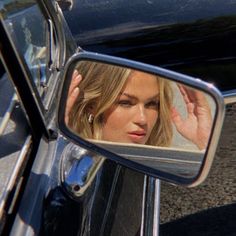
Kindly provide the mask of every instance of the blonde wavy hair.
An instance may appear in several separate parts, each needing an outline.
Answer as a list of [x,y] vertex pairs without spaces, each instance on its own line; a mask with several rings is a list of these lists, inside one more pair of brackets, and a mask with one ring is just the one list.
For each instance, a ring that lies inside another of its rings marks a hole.
[[[101,140],[103,124],[103,115],[115,102],[118,96],[122,90],[132,70],[127,68],[114,65],[108,65],[103,63],[85,61],[79,62],[76,68],[83,78],[79,85],[80,91],[81,91],[69,114],[69,127],[84,138],[90,138]],[[173,134],[171,118],[171,111],[173,96],[172,88],[169,81],[160,77],[156,76],[159,85],[160,103],[158,117],[156,124],[155,124],[146,145],[162,146],[169,146],[171,142]],[[91,112],[95,115],[92,124],[88,122],[88,117]]]

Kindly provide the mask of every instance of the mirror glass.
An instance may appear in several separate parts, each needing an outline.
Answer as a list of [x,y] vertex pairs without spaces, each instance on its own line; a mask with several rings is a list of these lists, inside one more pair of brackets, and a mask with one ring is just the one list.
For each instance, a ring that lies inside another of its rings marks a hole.
[[216,105],[214,99],[205,92],[175,81],[170,76],[167,78],[157,74],[149,73],[139,70],[95,61],[83,60],[79,60],[69,71],[66,75],[66,80],[69,82],[64,111],[64,120],[67,127],[70,131],[79,136],[135,162],[165,172],[188,178],[196,177],[202,164],[209,141],[216,113]]

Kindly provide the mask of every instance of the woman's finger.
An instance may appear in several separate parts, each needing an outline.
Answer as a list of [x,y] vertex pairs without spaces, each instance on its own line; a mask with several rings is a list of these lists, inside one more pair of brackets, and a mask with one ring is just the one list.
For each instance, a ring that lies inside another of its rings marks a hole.
[[66,104],[65,115],[65,121],[68,125],[69,117],[69,115],[72,108],[75,102],[79,95],[80,91],[80,90],[78,86],[82,79],[82,77],[78,72],[76,69],[73,73],[71,83],[69,88],[67,100]]
[[82,77],[78,72],[76,69],[73,73],[71,83],[69,89],[68,97],[69,95],[70,97],[71,92],[73,92],[73,91],[79,84],[82,79]]
[[179,84],[178,87],[181,94],[186,104],[188,104],[190,101],[187,91],[186,87],[182,85]]

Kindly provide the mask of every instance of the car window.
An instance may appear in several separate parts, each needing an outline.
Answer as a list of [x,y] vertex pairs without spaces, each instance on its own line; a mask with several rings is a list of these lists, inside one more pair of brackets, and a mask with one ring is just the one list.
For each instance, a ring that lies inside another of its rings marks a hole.
[[[20,182],[20,177],[23,172],[30,153],[33,140],[29,122],[30,120],[25,108],[22,105],[22,99],[16,94],[14,89],[17,85],[12,83],[10,79],[11,73],[7,74],[10,70],[4,56],[7,53],[1,53],[1,59],[3,63],[7,67],[0,66],[0,177],[1,181],[0,186],[0,220],[8,210],[15,188]],[[43,101],[44,92],[44,88],[47,83],[47,78],[49,74],[46,66],[49,60],[48,37],[48,24],[46,19],[36,2],[32,0],[13,1],[9,0],[0,1],[0,13],[1,27],[3,22],[6,31],[18,58],[27,75],[25,78],[27,78],[34,98],[39,102]],[[1,45],[7,45],[2,43],[4,38],[0,33]],[[22,76],[17,79],[23,84]],[[11,51],[7,50],[8,55],[11,55]],[[1,52],[4,50],[1,46]],[[41,106],[38,106],[41,112]],[[8,68],[5,72],[4,68]],[[33,108],[33,100],[31,104]]]
[[47,82],[46,75],[46,66],[48,58],[47,35],[47,31],[48,25],[46,20],[35,1],[31,0],[20,1],[16,1],[4,0],[1,7],[1,14],[3,18],[6,28],[11,39],[18,53],[18,55],[26,69],[29,74],[29,78],[33,81],[33,85],[37,90],[42,98],[43,95],[43,88]]
[[3,222],[4,211],[7,211],[8,204],[6,204],[9,200],[14,191],[15,186],[19,183],[20,178],[18,177],[21,175],[24,168],[24,165],[27,159],[27,152],[30,150],[31,146],[30,146],[32,138],[26,115],[23,109],[19,99],[14,90],[14,86],[9,78],[5,72],[3,68],[1,68],[0,72],[0,181],[0,221]]

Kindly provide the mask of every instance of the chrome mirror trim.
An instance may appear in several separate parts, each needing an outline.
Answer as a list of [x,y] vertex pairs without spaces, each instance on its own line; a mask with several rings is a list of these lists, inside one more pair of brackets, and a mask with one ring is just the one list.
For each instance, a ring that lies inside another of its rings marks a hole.
[[67,94],[63,93],[63,90],[66,91],[70,83],[66,79],[67,73],[71,73],[73,66],[81,60],[85,61],[89,60],[121,66],[139,70],[150,73],[157,74],[178,83],[182,83],[186,85],[200,90],[210,95],[215,102],[216,106],[216,116],[213,122],[214,129],[211,133],[211,139],[206,150],[206,157],[200,169],[199,175],[193,178],[187,179],[188,178],[177,177],[169,173],[159,171],[139,165],[134,164],[133,162],[100,147],[71,133],[66,127],[64,123],[64,110],[63,105],[59,107],[59,127],[62,133],[66,135],[69,139],[85,148],[92,150],[124,165],[146,174],[177,184],[179,184],[191,187],[198,185],[206,178],[212,164],[219,138],[223,122],[225,110],[225,103],[222,94],[213,85],[198,79],[178,73],[154,66],[125,59],[93,53],[87,52],[82,52],[76,54],[70,58],[65,68],[64,80],[65,82],[63,86],[61,100],[60,104],[65,104]]

